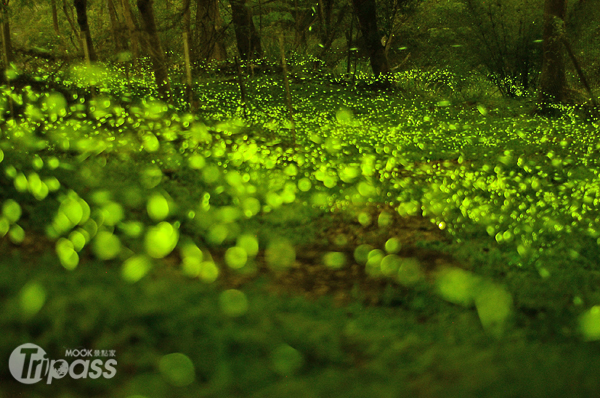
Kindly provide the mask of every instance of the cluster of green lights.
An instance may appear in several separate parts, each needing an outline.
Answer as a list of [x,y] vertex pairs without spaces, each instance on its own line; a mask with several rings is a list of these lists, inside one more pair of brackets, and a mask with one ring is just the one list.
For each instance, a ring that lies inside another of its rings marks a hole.
[[[326,209],[376,202],[392,204],[401,216],[422,215],[460,239],[476,232],[487,234],[499,244],[513,246],[525,263],[555,249],[565,236],[574,234],[599,239],[600,201],[599,168],[591,150],[597,143],[568,118],[555,125],[540,126],[539,121],[510,121],[500,124],[490,118],[488,107],[479,104],[468,118],[451,119],[447,114],[454,102],[447,98],[436,101],[426,113],[417,104],[406,100],[401,108],[387,97],[367,101],[343,89],[324,86],[310,92],[295,94],[294,105],[300,109],[296,125],[296,148],[284,147],[278,138],[286,134],[285,111],[280,105],[280,86],[269,77],[259,79],[253,111],[246,122],[235,117],[237,108],[211,113],[213,117],[227,116],[231,120],[212,123],[190,114],[173,112],[173,108],[153,99],[114,98],[106,92],[87,102],[81,97],[66,98],[57,92],[38,94],[27,88],[22,94],[4,90],[4,109],[9,99],[24,109],[23,117],[4,121],[0,162],[6,150],[27,156],[31,163],[4,164],[4,172],[20,195],[30,194],[36,201],[56,200],[58,211],[45,233],[57,242],[55,249],[62,265],[71,271],[79,265],[79,254],[87,245],[98,259],[122,262],[122,278],[133,283],[146,276],[159,261],[179,249],[183,274],[211,283],[222,272],[210,253],[210,247],[224,247],[224,265],[239,272],[252,272],[261,248],[267,264],[275,270],[288,269],[296,264],[296,248],[286,239],[259,240],[254,231],[243,230],[244,221],[269,213],[284,214],[288,205],[298,204]],[[417,259],[399,257],[400,243],[392,237],[382,250],[366,246],[357,247],[353,260],[365,266],[369,275],[392,277],[403,285],[412,286],[426,279]],[[147,198],[134,193],[129,205],[115,198],[115,193],[97,187],[109,155],[144,164],[133,170]],[[164,186],[166,171],[194,175],[202,189],[194,208],[180,208]],[[15,243],[24,241],[25,231],[17,224],[21,217],[21,205],[13,198],[3,201],[0,231]],[[223,86],[217,93],[203,90],[201,99],[208,107],[237,102],[235,87]],[[68,190],[53,174],[57,171],[72,173],[90,182],[91,192],[84,194]],[[101,80],[115,78],[99,70],[76,72],[77,85],[102,85]],[[225,312],[244,314],[244,300],[239,293],[231,292],[221,300]],[[351,262],[344,253],[332,251],[324,255],[323,264],[336,270]],[[518,150],[520,144],[529,148],[540,142],[547,151],[541,155]],[[376,218],[381,228],[391,225],[391,215],[384,212]],[[424,76],[424,80],[442,79],[447,86],[455,84],[450,75]],[[359,223],[367,225],[374,221],[368,213],[356,214]],[[578,246],[570,245],[569,257],[578,258]],[[554,128],[562,131],[560,139],[551,133]],[[146,206],[141,215],[130,210]],[[571,143],[576,136],[585,148]],[[182,232],[196,230],[196,237]],[[75,158],[61,155],[75,152]],[[477,301],[479,296],[464,299]]]

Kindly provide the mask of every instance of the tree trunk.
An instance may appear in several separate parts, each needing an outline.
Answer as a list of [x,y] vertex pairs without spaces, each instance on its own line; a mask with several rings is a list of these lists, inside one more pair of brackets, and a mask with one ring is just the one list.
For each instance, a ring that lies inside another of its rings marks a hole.
[[218,4],[216,0],[196,0],[197,7],[196,12],[196,34],[195,51],[196,59],[207,61],[213,60],[221,61],[227,59],[227,54],[225,46],[223,42],[222,21],[218,8]]
[[58,16],[56,4],[56,0],[52,0],[51,3],[51,10],[52,14],[53,28],[56,34],[58,35],[60,34],[59,31]]
[[369,55],[371,67],[374,74],[377,78],[390,72],[390,68],[389,63],[379,36],[379,32],[377,27],[376,10],[375,0],[353,0],[353,6],[359,22],[361,32],[363,37],[367,52]]
[[191,38],[190,35],[190,27],[191,23],[190,19],[190,0],[185,0],[184,7],[185,5],[185,12],[183,16],[183,34],[184,56],[186,75],[185,86],[186,90],[185,97],[188,102],[191,112],[194,113],[196,111],[194,101],[192,87],[192,74],[191,70],[190,47]]
[[74,35],[77,39],[79,36],[77,29],[74,24],[73,19],[69,11],[70,10],[66,0],[63,0],[63,6],[62,8],[68,23],[71,29],[72,34],[69,35],[69,38],[74,47],[76,51],[80,50],[81,41],[77,40],[74,40],[73,37]]
[[[327,31],[327,35],[319,40],[325,40],[321,42],[321,51],[315,56],[325,64],[325,56],[329,51],[334,41],[337,36],[337,31],[342,25],[342,23],[349,8],[348,4],[343,4],[341,8],[337,13],[336,20]],[[315,64],[315,68],[316,66],[319,64]]]
[[143,21],[144,29],[147,34],[149,42],[148,50],[152,63],[155,76],[155,80],[158,87],[159,95],[163,101],[170,102],[170,86],[165,56],[156,27],[155,19],[153,9],[153,0],[137,0],[137,6],[140,12]]
[[545,0],[543,35],[543,57],[542,70],[540,78],[540,96],[539,100],[541,108],[545,108],[547,104],[562,102],[566,96],[567,88],[563,56],[561,39],[564,34],[564,19],[566,11],[566,0]]
[[65,39],[62,35],[61,37],[58,20],[58,13],[56,4],[56,0],[51,0],[51,9],[53,25],[53,29],[56,35],[60,42],[59,48],[61,53],[65,54],[66,52],[67,45],[66,44]]
[[318,0],[318,7],[319,29],[319,36],[321,44],[323,45],[327,42],[331,32],[331,26],[333,11],[334,0]]
[[133,63],[135,65],[140,56],[140,43],[139,30],[134,17],[129,0],[122,0],[122,4],[123,12],[125,18],[125,22],[127,26],[129,33]]
[[111,26],[111,31],[113,38],[115,46],[115,50],[119,53],[125,51],[127,47],[122,34],[122,30],[121,23],[117,17],[117,13],[114,2],[113,0],[107,0],[107,4],[108,10]]
[[310,25],[314,22],[316,18],[313,14],[311,9],[304,9],[300,10],[298,4],[298,0],[294,0],[294,11],[293,15],[295,23],[294,48],[296,52],[300,47],[305,54],[308,45],[307,38],[307,32]]
[[245,60],[263,57],[262,56],[262,49],[260,39],[256,31],[252,16],[252,11],[246,0],[230,0],[230,3],[232,11],[232,19],[234,26],[238,50],[241,58]]
[[86,43],[90,61],[94,62],[98,60],[94,49],[90,31],[88,23],[87,12],[87,0],[74,0],[74,5],[76,10],[77,16],[77,22],[81,31],[83,38]]
[[12,48],[10,33],[10,29],[9,18],[7,10],[8,5],[0,5],[1,9],[1,28],[2,42],[2,46],[5,68],[9,67],[10,63],[14,61],[14,56]]

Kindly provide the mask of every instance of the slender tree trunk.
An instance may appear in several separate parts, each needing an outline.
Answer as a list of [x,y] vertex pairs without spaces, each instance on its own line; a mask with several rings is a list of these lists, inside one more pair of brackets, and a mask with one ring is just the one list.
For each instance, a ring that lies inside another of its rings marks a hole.
[[295,120],[294,121],[292,99],[287,67],[285,56],[284,45],[284,39],[283,32],[280,36],[279,47],[280,45],[281,62],[283,78],[285,94],[285,101],[288,112],[288,119],[290,123],[290,128],[294,145],[296,144]]
[[321,37],[322,42],[321,43],[322,46],[320,51],[316,57],[324,62],[325,56],[330,49],[337,35],[337,31],[342,25],[342,23],[349,8],[347,4],[344,4],[338,12],[337,14],[335,23],[330,24],[326,36]]
[[321,44],[324,45],[329,39],[332,28],[331,24],[333,12],[334,0],[318,0],[318,7],[319,29],[319,35]]
[[354,31],[353,33],[354,21],[354,16],[352,13],[350,24],[349,32],[346,33],[347,43],[347,68],[346,72],[349,76],[350,73],[351,67],[351,61],[353,49],[353,37]]
[[187,33],[189,42],[191,45],[192,40],[189,36],[191,33],[191,0],[184,0],[184,5],[185,11],[183,17],[183,32]]
[[197,7],[196,12],[196,33],[197,40],[195,43],[197,59],[208,61],[213,60],[221,61],[227,59],[227,54],[225,46],[223,42],[222,21],[218,8],[218,4],[216,0],[196,0]]
[[116,8],[113,0],[107,0],[107,4],[108,10],[111,26],[111,31],[115,46],[115,50],[119,53],[125,51],[127,47],[123,37],[122,32],[121,23],[118,18]]
[[59,39],[60,44],[59,47],[61,53],[65,54],[67,51],[67,45],[64,36],[61,35],[58,20],[58,12],[56,2],[56,0],[51,0],[51,8],[53,25],[53,29],[56,35]]
[[76,36],[77,36],[78,32],[73,21],[73,17],[72,16],[69,12],[69,7],[66,1],[67,0],[63,0],[63,6],[62,8],[68,23],[71,28],[72,33]]
[[237,74],[239,87],[240,88],[241,100],[243,112],[243,117],[246,118],[247,116],[247,101],[245,85],[242,71],[240,63],[237,56],[235,57],[234,57]]
[[384,47],[383,47],[377,26],[375,0],[353,0],[354,9],[357,16],[367,52],[369,55],[371,67],[373,72],[376,77],[380,77],[390,72],[390,68]]
[[52,14],[53,28],[56,34],[59,35],[58,12],[57,14],[56,0],[52,0],[51,3],[51,10]]
[[1,9],[0,11],[1,23],[2,46],[3,48],[3,60],[6,68],[8,68],[9,64],[14,61],[14,57],[11,40],[10,33],[10,29],[9,18],[7,10],[8,5],[0,5]]
[[156,25],[153,9],[153,0],[137,0],[137,6],[140,12],[143,21],[144,29],[147,34],[149,42],[148,49],[149,54],[152,61],[155,78],[161,100],[170,102],[170,85],[164,51],[161,44]]
[[76,10],[77,16],[77,21],[83,37],[82,40],[85,40],[90,61],[94,62],[98,60],[94,49],[90,31],[88,23],[87,12],[87,0],[74,0],[74,5]]
[[294,11],[293,15],[295,23],[294,48],[296,51],[300,47],[305,54],[308,45],[307,40],[307,31],[310,25],[314,22],[316,18],[313,14],[311,9],[308,10],[304,9],[300,10],[298,4],[298,0],[294,0]]
[[190,34],[190,27],[191,23],[190,19],[190,0],[186,0],[185,7],[185,12],[183,18],[183,37],[184,55],[186,75],[185,85],[186,91],[186,98],[190,107],[190,110],[192,113],[196,111],[194,102],[192,87],[192,76],[190,54],[190,43],[191,39]]
[[72,34],[68,36],[76,51],[80,51],[80,47],[81,43],[79,40],[80,39],[74,40],[73,37],[74,36],[79,39],[79,34],[77,28],[76,28],[74,23],[73,18],[69,12],[69,7],[66,1],[67,0],[63,0],[63,6],[62,8],[68,23],[71,29]]
[[545,0],[543,34],[543,57],[542,70],[540,78],[540,96],[539,101],[542,108],[546,108],[544,104],[559,103],[565,99],[567,88],[563,55],[563,46],[561,39],[564,32],[564,19],[566,11],[566,0]]
[[260,38],[257,33],[252,18],[252,11],[246,0],[230,0],[230,3],[232,11],[232,19],[234,26],[238,50],[241,58],[244,60],[259,58],[263,55]]
[[141,45],[139,31],[138,26],[134,17],[129,0],[122,0],[122,6],[126,24],[129,32],[130,41],[131,45],[132,59],[135,66],[140,56],[140,49]]
[[[2,44],[2,49],[3,67],[0,71],[0,83],[5,84],[9,84],[9,76],[5,73],[14,59],[10,37],[10,31],[8,14],[7,9],[8,5],[8,1],[5,1],[0,4],[0,16],[1,20],[0,25],[0,32]],[[7,99],[8,110],[11,117],[14,117],[14,100],[9,97]]]

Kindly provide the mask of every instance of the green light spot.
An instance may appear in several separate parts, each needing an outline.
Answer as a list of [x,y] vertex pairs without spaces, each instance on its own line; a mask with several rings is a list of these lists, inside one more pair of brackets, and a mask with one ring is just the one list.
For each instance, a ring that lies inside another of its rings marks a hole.
[[56,158],[56,157],[53,157],[49,158],[47,163],[50,170],[53,170],[59,167],[60,163],[59,159]]
[[393,220],[391,214],[388,213],[384,211],[385,212],[380,213],[379,217],[378,218],[378,224],[379,228],[384,228],[388,226],[392,223]]
[[45,303],[46,299],[46,292],[42,285],[38,283],[34,282],[29,282],[22,288],[19,294],[19,302],[22,314],[26,318],[30,318],[39,312]]
[[316,193],[312,195],[311,196],[311,203],[313,206],[320,207],[324,207],[328,206],[328,198],[327,194],[320,192],[322,193]]
[[202,175],[205,182],[209,184],[213,184],[217,182],[219,180],[220,176],[220,172],[217,166],[215,165],[211,165],[205,168],[204,169]]
[[269,206],[274,209],[278,208],[281,206],[283,202],[281,196],[274,192],[268,192],[265,196],[265,200],[268,206]]
[[70,196],[63,200],[59,208],[59,214],[63,214],[67,219],[70,227],[74,226],[80,223],[83,219],[84,211],[79,200],[75,196]]
[[195,154],[197,155],[192,155],[188,160],[189,168],[198,170],[203,168],[206,164],[205,158],[203,156],[199,155]]
[[108,260],[113,259],[118,256],[121,250],[121,243],[118,237],[112,233],[107,231],[100,231],[96,236],[92,248],[94,253],[99,259],[104,260]]
[[221,224],[215,224],[209,228],[207,239],[210,243],[214,245],[218,245],[222,244],[229,235],[229,231],[227,225]]
[[65,269],[70,270],[74,270],[77,266],[79,261],[79,257],[77,253],[74,248],[73,242],[69,240],[64,238],[60,238],[57,242],[55,246],[55,250],[61,264]]
[[59,115],[65,117],[66,113],[67,102],[63,95],[57,92],[53,92],[48,95],[42,102],[42,109],[51,114]]
[[141,279],[149,272],[152,267],[152,261],[147,257],[143,255],[136,255],[128,259],[123,263],[121,271],[121,276],[126,282],[133,283],[137,282]]
[[297,167],[293,164],[290,164],[283,170],[285,174],[289,176],[293,176],[297,175],[298,171]]
[[42,169],[44,164],[43,160],[38,156],[40,155],[35,155],[35,156],[32,162],[32,165],[34,169],[38,170]]
[[323,259],[324,263],[327,267],[335,269],[339,269],[343,267],[344,266],[346,262],[346,258],[344,253],[338,252],[329,252],[324,255]]
[[366,267],[372,269],[379,269],[380,267],[381,262],[386,254],[384,252],[378,249],[372,249],[368,254],[367,262],[366,263]]
[[286,269],[292,267],[296,259],[296,255],[294,247],[288,242],[284,240],[275,240],[269,244],[265,252],[265,259],[268,265],[273,269]]
[[45,190],[48,192],[53,192],[57,191],[60,187],[60,182],[54,177],[50,177],[43,180],[41,190],[38,194],[38,195],[42,195],[43,193],[43,187],[45,184]]
[[147,206],[147,211],[150,218],[154,221],[159,221],[163,220],[168,217],[170,212],[169,203],[167,199],[161,194],[158,193],[151,196],[148,201]]
[[271,354],[271,358],[275,372],[283,376],[291,376],[298,372],[302,367],[304,363],[304,358],[300,352],[287,344],[282,344],[275,349]]
[[87,242],[85,235],[81,232],[77,231],[72,231],[69,236],[69,240],[73,243],[73,246],[74,250],[78,252],[81,251]]
[[361,212],[358,216],[358,221],[361,225],[366,226],[370,225],[372,220],[371,219],[371,215],[365,212]]
[[298,181],[298,189],[303,192],[308,192],[311,188],[312,185],[309,179],[307,178],[303,178]]
[[154,188],[162,181],[163,175],[162,171],[157,166],[147,168],[141,173],[140,177],[141,183],[145,188],[150,189]]
[[583,336],[586,341],[595,341],[600,340],[600,306],[596,305],[598,306],[594,306],[580,316],[579,321],[579,327],[581,332]]
[[139,237],[142,233],[144,229],[144,224],[140,222],[136,221],[130,221],[128,222],[124,222],[120,224],[119,225],[119,229],[124,232],[123,233],[129,237],[134,238],[135,238]]
[[243,210],[244,214],[245,217],[250,218],[259,213],[261,209],[261,204],[259,200],[253,197],[248,197],[243,200],[242,205]]
[[176,247],[179,237],[178,229],[168,222],[160,222],[157,226],[149,228],[145,236],[145,248],[148,255],[153,258],[162,258],[168,255]]
[[248,310],[249,304],[246,295],[242,292],[238,290],[234,289],[230,289],[225,291],[220,294],[219,301],[220,307],[222,312],[226,315],[232,317],[237,317],[245,314]]
[[0,237],[4,237],[8,232],[10,228],[10,224],[8,220],[4,217],[0,217]]
[[347,108],[344,107],[339,109],[336,113],[336,120],[341,124],[347,124],[353,121],[354,116],[351,110]]
[[184,387],[193,383],[195,379],[195,371],[193,363],[186,355],[179,353],[172,353],[162,357],[159,362],[159,370],[163,378],[167,383],[176,387]]
[[196,259],[200,262],[202,262],[204,256],[202,251],[196,245],[192,243],[189,243],[184,245],[180,248],[180,252],[183,259],[189,258],[193,258]]
[[182,263],[182,271],[184,275],[194,278],[199,276],[202,268],[202,263],[200,259],[193,257],[184,257]]
[[14,180],[14,184],[15,188],[18,192],[23,192],[27,191],[28,187],[28,182],[26,176],[22,173],[18,173],[15,178]]
[[115,202],[110,202],[103,206],[101,211],[104,218],[104,224],[109,226],[113,226],[120,222],[124,217],[124,212],[123,207],[119,204]]
[[237,246],[244,249],[247,255],[253,257],[257,255],[259,250],[259,245],[258,241],[256,237],[252,235],[245,234],[241,235],[237,238]]
[[22,227],[16,224],[13,224],[8,232],[8,236],[11,242],[18,245],[22,243],[24,240],[25,236],[25,232]]
[[220,273],[219,269],[215,263],[210,261],[206,261],[201,263],[201,269],[199,277],[206,283],[211,283],[215,281]]
[[475,305],[482,325],[485,331],[495,337],[500,337],[504,331],[508,319],[512,312],[512,298],[509,293],[502,288],[496,285],[487,282],[482,288],[478,290],[475,299]]
[[394,254],[400,251],[402,247],[402,245],[399,239],[393,237],[393,238],[388,239],[385,244],[385,248],[386,252],[390,254]]
[[359,246],[354,250],[354,258],[356,262],[364,266],[367,262],[369,257],[369,253],[373,250],[373,247],[367,244],[363,244]]
[[21,208],[19,204],[15,201],[11,199],[7,199],[3,204],[2,209],[2,214],[7,221],[12,224],[17,222],[20,218],[22,214]]
[[[403,258],[400,263],[400,267],[398,268],[397,277],[399,283],[405,286],[410,286],[414,285],[425,278],[424,274],[421,267],[419,260],[416,258]],[[382,262],[382,269],[383,267],[383,260]]]
[[227,265],[231,268],[238,269],[242,268],[247,262],[248,256],[244,248],[240,247],[231,247],[226,251],[225,256],[225,261]]
[[147,134],[143,137],[142,142],[142,144],[145,151],[151,153],[158,151],[160,144],[157,137],[153,134]]
[[469,272],[458,268],[453,268],[443,271],[438,277],[436,281],[436,287],[439,294],[443,299],[452,303],[470,307],[474,302],[476,292],[480,279]]

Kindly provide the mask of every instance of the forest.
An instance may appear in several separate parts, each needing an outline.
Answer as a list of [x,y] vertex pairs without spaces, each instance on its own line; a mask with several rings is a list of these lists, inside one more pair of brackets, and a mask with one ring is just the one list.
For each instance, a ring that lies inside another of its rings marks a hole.
[[5,0],[0,3],[0,366],[0,398],[25,397],[159,398],[180,397],[600,397],[600,0],[173,0]]

